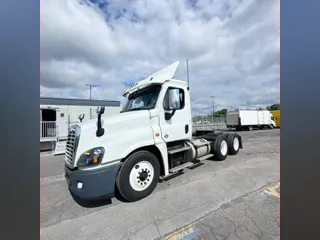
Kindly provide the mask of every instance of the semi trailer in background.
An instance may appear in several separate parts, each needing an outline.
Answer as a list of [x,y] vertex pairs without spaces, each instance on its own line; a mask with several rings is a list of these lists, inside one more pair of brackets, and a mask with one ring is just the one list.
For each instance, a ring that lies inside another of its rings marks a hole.
[[273,129],[272,128],[276,127],[275,123],[272,119],[272,114],[267,110],[235,110],[227,113],[226,119],[227,127],[230,128],[236,128],[236,130],[249,130],[250,132],[254,128],[262,129],[266,127]]
[[70,126],[65,155],[65,176],[71,193],[83,199],[92,199],[104,197],[112,197],[116,189],[121,196],[129,201],[136,201],[146,197],[153,192],[159,180],[177,173],[184,169],[199,164],[202,160],[212,157],[221,161],[226,159],[228,155],[235,155],[242,147],[241,137],[236,133],[210,132],[200,136],[193,136],[190,95],[190,89],[187,82],[179,80],[173,78],[179,62],[177,62],[165,68],[134,84],[122,94],[128,99],[120,113],[112,116],[103,117],[105,107],[99,107],[97,111],[98,119]]

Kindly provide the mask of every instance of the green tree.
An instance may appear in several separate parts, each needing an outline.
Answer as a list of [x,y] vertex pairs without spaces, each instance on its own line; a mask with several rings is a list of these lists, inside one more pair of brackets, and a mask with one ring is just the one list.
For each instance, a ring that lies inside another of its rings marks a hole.
[[272,111],[276,110],[280,110],[280,104],[274,104],[272,105],[267,107],[267,110]]
[[222,109],[213,113],[215,114],[213,115],[221,115],[226,116],[227,114],[227,109]]

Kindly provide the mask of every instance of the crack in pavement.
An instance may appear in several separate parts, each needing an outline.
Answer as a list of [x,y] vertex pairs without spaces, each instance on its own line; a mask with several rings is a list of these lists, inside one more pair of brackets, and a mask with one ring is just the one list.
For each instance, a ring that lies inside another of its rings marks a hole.
[[[247,219],[251,220],[251,221],[258,230],[262,237],[266,235],[264,234],[277,236],[277,235],[270,233],[264,232],[253,218],[249,216],[248,210],[250,210],[251,206],[245,201],[244,201],[247,197],[259,192],[267,187],[271,185],[273,185],[280,181],[276,180],[278,181],[273,181],[266,184],[254,190],[241,195],[234,198],[227,202],[222,204],[215,209],[209,212],[202,217],[196,220],[191,223],[187,224],[172,231],[159,238],[155,238],[158,240],[162,239],[171,234],[179,230],[179,229],[183,229],[190,225],[194,225],[198,223],[209,229],[212,235],[217,239],[216,233],[214,233],[211,227],[203,222],[206,218],[218,211],[227,209],[234,206],[234,205],[242,203],[245,204],[244,212]],[[236,222],[232,219],[226,215],[224,216],[219,216],[222,218],[230,222],[234,227],[234,229],[226,236],[224,236],[220,234],[219,235],[225,239],[229,239],[228,238],[233,232],[238,239],[242,239],[237,232],[241,227],[245,229],[249,232],[254,235],[259,239],[262,239],[259,235],[251,230],[246,226],[241,223]],[[236,203],[232,206],[231,203]],[[170,219],[174,217],[171,217],[167,219]],[[239,200],[240,198],[240,201],[236,201]],[[226,206],[228,207],[223,207]]]
[[120,238],[120,240],[124,240],[126,238],[130,236],[135,235],[141,231],[142,230],[155,223],[151,222],[149,223],[144,225],[136,230],[132,232],[128,231],[125,235]]

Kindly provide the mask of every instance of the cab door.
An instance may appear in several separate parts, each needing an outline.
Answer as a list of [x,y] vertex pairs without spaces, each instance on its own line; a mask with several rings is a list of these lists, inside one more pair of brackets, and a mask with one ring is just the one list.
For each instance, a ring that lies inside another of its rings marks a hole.
[[57,133],[57,137],[62,138],[67,138],[68,134],[68,110],[65,108],[60,108],[56,110],[56,119]]
[[[171,142],[181,140],[188,139],[192,136],[191,116],[189,103],[188,99],[189,93],[186,87],[182,86],[168,86],[164,88],[162,99],[163,99],[162,104],[160,104],[159,114],[161,134],[164,141],[167,142]],[[170,109],[169,105],[170,103],[169,95],[169,91],[174,94],[175,100],[173,101],[177,108],[174,110]]]

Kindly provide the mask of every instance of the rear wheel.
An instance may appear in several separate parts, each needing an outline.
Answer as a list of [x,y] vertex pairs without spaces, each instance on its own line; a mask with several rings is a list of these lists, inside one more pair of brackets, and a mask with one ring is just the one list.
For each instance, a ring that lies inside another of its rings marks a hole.
[[227,137],[228,147],[228,151],[229,155],[235,155],[239,152],[240,144],[240,138],[238,134],[229,134]]
[[160,174],[160,165],[157,157],[153,154],[147,151],[139,151],[130,156],[124,163],[118,174],[117,178],[116,183],[118,190],[122,197],[131,202],[140,200],[146,197],[152,193],[156,186],[158,182]]
[[248,126],[248,130],[251,131],[253,130],[253,127],[252,126]]
[[274,127],[271,123],[269,126],[270,129],[273,129]]
[[227,140],[224,136],[220,135],[216,140],[214,146],[215,146],[214,149],[213,153],[214,155],[214,159],[221,161],[225,160],[227,158],[228,152],[228,147]]

